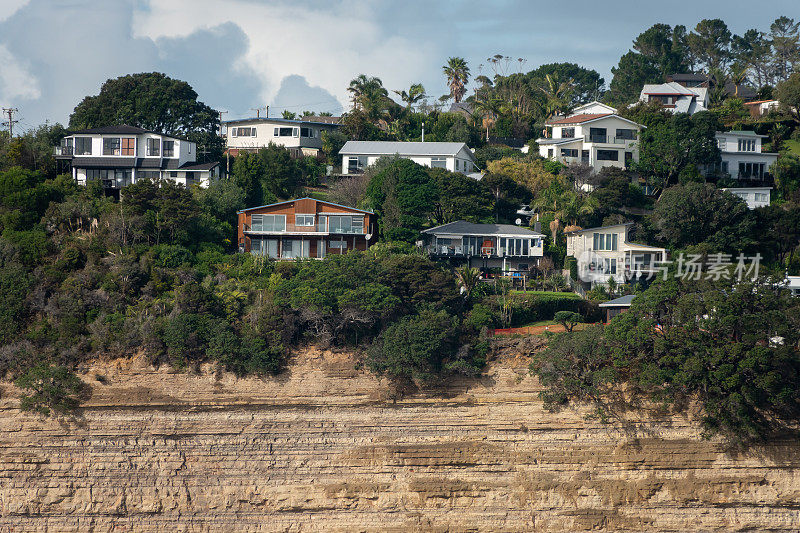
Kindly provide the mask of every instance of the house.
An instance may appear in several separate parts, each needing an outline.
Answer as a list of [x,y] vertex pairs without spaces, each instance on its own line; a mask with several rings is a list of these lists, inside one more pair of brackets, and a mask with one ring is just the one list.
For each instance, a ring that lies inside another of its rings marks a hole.
[[605,312],[605,324],[609,323],[611,319],[620,314],[627,312],[630,308],[633,300],[635,299],[636,295],[627,295],[599,304],[599,305]]
[[564,163],[585,163],[591,165],[597,172],[606,167],[627,168],[630,162],[638,160],[638,152],[637,141],[639,133],[643,127],[636,123],[612,113],[602,113],[598,114],[579,114],[546,122],[546,137],[538,139],[539,153],[542,157]]
[[800,297],[800,276],[788,276],[787,274],[785,285],[792,295]]
[[745,201],[750,210],[771,205],[770,204],[770,195],[771,187],[739,187],[735,188],[722,188],[721,190],[726,191],[734,195],[739,197]]
[[708,86],[708,78],[705,74],[699,73],[677,73],[675,74],[670,74],[666,76],[666,82],[674,82],[688,88],[699,88]]
[[613,107],[597,101],[593,101],[576,107],[574,107],[568,116],[572,116],[584,114],[617,114],[617,109]]
[[762,185],[771,181],[770,168],[776,161],[779,154],[762,152],[763,140],[766,136],[757,134],[751,131],[731,131],[729,132],[716,132],[717,144],[721,152],[721,162],[704,168],[706,176],[716,175],[720,177],[730,178],[753,185]]
[[383,141],[347,141],[339,152],[342,157],[342,174],[351,174],[363,172],[367,167],[372,165],[381,157],[389,157],[396,156],[409,159],[423,166],[446,169],[452,172],[458,172],[466,174],[473,173],[476,169],[475,160],[472,152],[465,143],[451,142],[405,142]]
[[322,146],[322,131],[335,131],[339,126],[338,121],[333,117],[326,117],[319,121],[256,117],[233,120],[225,122],[226,130],[225,134],[227,150],[230,155],[235,156],[241,151],[256,151],[267,146],[271,143],[288,149],[294,157],[309,156],[318,156]]
[[306,197],[242,210],[238,212],[238,247],[240,252],[266,256],[274,259],[323,258],[330,254],[343,254],[351,250],[366,250],[374,240],[376,233],[376,217],[373,212]]
[[685,86],[675,81],[658,84],[645,84],[640,94],[640,101],[647,102],[657,102],[666,109],[672,112],[681,112],[691,114],[708,109],[709,101],[708,88],[694,85],[690,86]]
[[578,279],[583,282],[592,286],[606,284],[611,277],[619,284],[649,276],[661,271],[657,264],[666,261],[666,249],[648,245],[633,243],[627,239],[632,223],[624,223],[615,225],[571,231],[566,233],[567,241],[567,255],[577,259]]
[[543,257],[544,234],[517,226],[500,224],[476,224],[461,220],[422,231],[423,243],[427,252],[433,257],[481,269],[485,274],[492,270],[499,270],[505,273],[525,273]]
[[71,174],[78,184],[84,185],[91,180],[100,180],[105,190],[116,191],[143,178],[156,179],[169,179],[185,186],[196,184],[206,188],[210,181],[218,176],[218,162],[196,164],[197,144],[186,139],[126,125],[119,125],[72,131],[55,148],[55,156],[58,161],[68,164]]
[[744,104],[753,118],[758,118],[772,111],[778,111],[780,108],[780,102],[777,100],[773,100],[761,100],[746,102]]

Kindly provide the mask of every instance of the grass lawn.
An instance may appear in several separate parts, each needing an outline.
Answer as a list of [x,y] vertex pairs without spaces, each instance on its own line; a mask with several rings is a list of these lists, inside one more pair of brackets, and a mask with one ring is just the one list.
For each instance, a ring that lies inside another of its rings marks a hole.
[[792,153],[796,155],[800,156],[800,140],[794,140],[790,139],[784,141],[784,146]]
[[572,298],[579,299],[581,298],[578,294],[571,292],[538,291],[529,290],[527,291],[517,290],[513,290],[509,293],[513,295],[547,296],[556,296],[568,298]]
[[522,325],[523,326],[516,326],[519,327],[527,327],[546,326],[550,326],[558,324],[558,323],[553,320],[541,320],[543,321],[538,321]]

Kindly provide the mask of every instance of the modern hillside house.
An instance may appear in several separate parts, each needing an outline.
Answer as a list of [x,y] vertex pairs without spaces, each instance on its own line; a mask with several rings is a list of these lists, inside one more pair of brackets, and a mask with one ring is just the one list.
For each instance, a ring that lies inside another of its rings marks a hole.
[[614,225],[566,232],[567,242],[567,255],[577,259],[579,280],[589,286],[606,285],[610,277],[619,284],[645,277],[660,272],[657,264],[666,260],[666,249],[642,244],[633,243],[628,240],[628,234],[632,223]]
[[454,172],[469,174],[476,170],[474,157],[472,152],[465,143],[449,142],[405,142],[383,141],[347,141],[339,153],[342,157],[342,174],[354,174],[363,172],[367,167],[372,165],[381,157],[389,157],[396,156],[409,159],[421,165],[434,168],[441,168]]
[[694,83],[688,82],[692,86],[686,86],[676,81],[673,81],[661,84],[645,84],[640,94],[640,101],[647,102],[657,102],[665,109],[674,113],[684,113],[693,114],[697,112],[707,110],[709,102],[708,89],[705,87],[694,85]]
[[373,241],[376,234],[376,215],[371,212],[306,197],[247,209],[238,212],[238,247],[240,252],[264,256],[275,259],[324,258],[330,254],[343,254],[352,250],[366,250]]
[[226,130],[226,144],[229,155],[236,156],[241,151],[255,151],[267,147],[270,143],[284,147],[290,150],[295,157],[306,156],[317,156],[322,148],[322,131],[335,131],[340,126],[333,121],[321,121],[300,120],[277,118],[264,118],[256,117],[233,120],[225,122]]
[[771,187],[739,187],[735,188],[725,188],[721,189],[737,196],[745,201],[749,209],[755,209],[761,207],[765,207],[770,205],[770,197]]
[[744,185],[765,186],[770,184],[772,177],[769,172],[770,168],[776,161],[779,154],[762,152],[763,139],[769,137],[750,131],[716,132],[717,144],[721,152],[721,163],[705,167],[706,174],[735,179]]
[[156,179],[169,179],[185,186],[196,184],[206,188],[212,179],[218,176],[218,163],[196,163],[197,148],[195,143],[181,138],[126,125],[118,125],[70,132],[55,149],[55,157],[60,162],[68,163],[69,169],[77,183],[84,185],[91,180],[99,180],[106,190],[116,191],[143,178]]
[[433,257],[447,260],[455,264],[461,264],[480,269],[486,276],[492,269],[507,273],[527,273],[532,266],[536,265],[543,254],[544,235],[518,226],[498,224],[476,224],[463,221],[457,221],[422,231],[423,243],[427,252]]
[[617,114],[617,109],[606,104],[597,101],[593,101],[588,103],[575,107],[568,116],[573,116],[583,114]]
[[636,123],[612,113],[601,113],[597,114],[580,114],[552,120],[546,124],[546,138],[536,139],[541,157],[566,163],[581,163],[590,164],[597,172],[606,167],[626,168],[630,163],[638,160],[638,150],[637,141],[639,133],[643,127]]

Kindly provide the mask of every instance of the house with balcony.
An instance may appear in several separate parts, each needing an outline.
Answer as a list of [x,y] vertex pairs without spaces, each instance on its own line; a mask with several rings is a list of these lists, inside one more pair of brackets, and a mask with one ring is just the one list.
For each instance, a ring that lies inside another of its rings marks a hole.
[[670,81],[660,84],[645,84],[640,94],[640,101],[647,102],[656,102],[669,111],[675,113],[686,113],[691,114],[708,109],[709,102],[708,87],[696,85],[693,78],[686,82],[688,86],[675,81]]
[[322,148],[322,132],[327,131],[335,131],[339,126],[338,122],[320,118],[316,121],[297,119],[269,118],[255,117],[228,121],[223,123],[226,129],[225,134],[227,152],[234,157],[241,151],[255,151],[273,144],[287,148],[294,157],[311,156],[317,156]]
[[769,186],[772,181],[772,176],[769,171],[771,166],[776,162],[779,154],[762,151],[763,140],[769,136],[759,135],[752,131],[731,131],[727,132],[716,132],[716,141],[721,153],[721,162],[714,165],[709,165],[703,168],[707,177],[730,178],[736,180],[743,186],[755,186],[760,187]]
[[565,234],[567,238],[567,255],[576,259],[578,268],[578,280],[588,287],[607,285],[609,278],[613,278],[616,283],[620,284],[654,276],[662,271],[660,263],[666,262],[667,254],[666,249],[643,244],[630,242],[628,236],[632,223],[614,225],[571,231]]
[[83,185],[92,180],[99,180],[105,189],[117,195],[120,188],[144,178],[156,180],[168,179],[185,186],[196,185],[207,187],[212,179],[218,177],[218,162],[196,164],[197,150],[196,143],[180,138],[126,125],[87,129],[69,132],[55,149],[55,156],[60,168],[70,172],[77,183]]
[[465,143],[451,142],[405,142],[383,141],[347,141],[339,152],[342,157],[342,174],[354,174],[363,172],[366,168],[374,164],[379,158],[395,156],[412,160],[420,165],[435,168],[442,168],[450,171],[466,174],[474,173],[477,169],[473,153]]
[[723,188],[720,190],[728,192],[740,198],[745,201],[749,209],[754,209],[769,206],[770,204],[770,194],[773,187],[738,187],[734,188]]
[[601,113],[597,114],[579,114],[546,122],[546,137],[537,139],[540,156],[565,163],[581,163],[588,164],[598,171],[605,167],[627,168],[634,161],[638,161],[638,136],[643,126],[612,113]]
[[377,217],[373,212],[306,197],[242,210],[238,212],[238,248],[241,253],[248,253],[280,260],[288,260],[302,258],[313,258],[322,259],[331,254],[343,254],[352,250],[365,250],[375,241]]
[[530,268],[536,265],[543,254],[545,236],[541,233],[517,226],[500,224],[476,224],[461,220],[422,231],[422,244],[427,252],[434,258],[446,260],[453,264],[463,265],[479,269],[486,275],[493,271],[526,275]]

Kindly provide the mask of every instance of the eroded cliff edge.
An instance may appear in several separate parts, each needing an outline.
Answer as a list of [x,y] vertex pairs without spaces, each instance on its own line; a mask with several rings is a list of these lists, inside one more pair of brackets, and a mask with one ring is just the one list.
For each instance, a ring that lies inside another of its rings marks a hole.
[[417,393],[398,398],[385,382],[355,369],[352,355],[310,350],[298,355],[287,373],[273,379],[240,379],[207,371],[198,375],[151,368],[134,360],[97,364],[83,376],[94,388],[93,396],[75,420],[61,421],[18,413],[14,387],[3,383],[0,392],[0,531],[377,531],[690,531],[800,531],[800,442],[779,441],[745,453],[731,453],[721,442],[701,440],[697,424],[683,416],[659,421],[630,419],[626,429],[586,419],[586,411],[572,409],[553,414],[543,409],[536,380],[528,375],[524,359],[494,361],[482,379],[456,381],[436,395]]

